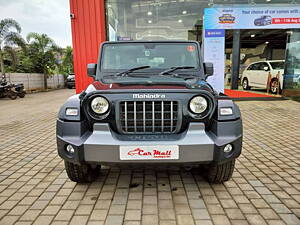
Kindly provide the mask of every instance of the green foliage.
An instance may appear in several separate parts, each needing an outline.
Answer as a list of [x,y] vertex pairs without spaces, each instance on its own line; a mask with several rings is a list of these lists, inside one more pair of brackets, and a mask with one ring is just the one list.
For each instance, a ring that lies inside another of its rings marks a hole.
[[3,70],[10,72],[35,73],[42,73],[48,76],[55,73],[68,74],[73,72],[73,50],[69,45],[64,49],[60,48],[50,37],[45,34],[31,33],[27,34],[26,41],[20,36],[21,29],[20,25],[13,19],[4,19],[0,21],[0,62],[3,61]]
[[59,67],[59,73],[66,75],[73,73],[74,73],[73,60],[73,51],[72,47],[68,46],[63,50],[63,52],[62,61]]
[[14,47],[17,46],[23,47],[25,46],[25,42],[21,36],[20,34],[21,30],[21,28],[17,21],[16,21],[12,19],[3,19],[1,20],[0,21],[0,69],[3,75],[4,73],[5,75],[5,67],[4,63],[7,59],[8,55],[12,56],[11,57],[11,61],[10,66],[13,65],[12,69],[16,69],[16,60],[14,51]]

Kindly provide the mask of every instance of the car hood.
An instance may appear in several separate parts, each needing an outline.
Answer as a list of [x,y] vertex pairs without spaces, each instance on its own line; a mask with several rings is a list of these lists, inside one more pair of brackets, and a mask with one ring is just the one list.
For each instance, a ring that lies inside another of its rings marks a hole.
[[126,85],[114,83],[110,84],[103,84],[103,83],[99,81],[95,81],[86,88],[85,92],[86,94],[88,93],[100,91],[112,91],[114,92],[120,90],[127,92],[135,92],[139,90],[146,92],[153,90],[154,91],[164,90],[164,91],[168,90],[172,91],[176,90],[185,92],[191,90],[191,91],[200,90],[207,91],[211,93],[215,93],[211,86],[205,81],[204,80],[200,80],[199,82],[192,85],[187,85],[183,83],[169,84],[144,84],[146,85],[140,84],[126,84]]
[[185,85],[178,84],[174,85],[175,84],[169,85],[164,84],[162,85],[158,84],[152,85],[129,85],[123,85],[115,83],[111,84],[104,84],[98,81],[96,81],[94,82],[88,86],[87,90],[86,90],[87,92],[101,90],[113,90],[122,89],[122,90],[126,89],[130,90],[135,89],[190,89]]

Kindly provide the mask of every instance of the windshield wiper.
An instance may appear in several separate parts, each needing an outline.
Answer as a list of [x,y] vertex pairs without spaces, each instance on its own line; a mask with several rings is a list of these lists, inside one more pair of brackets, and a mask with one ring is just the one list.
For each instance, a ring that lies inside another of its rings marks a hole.
[[[165,75],[170,74],[175,71],[181,69],[193,69],[196,67],[188,66],[182,66],[178,67],[171,67],[171,68],[161,72],[159,75]],[[173,74],[175,75],[174,72]]]
[[150,68],[150,66],[138,66],[140,67],[136,67],[123,71],[116,74],[113,76],[125,76],[131,73],[132,72],[139,70]]
[[[109,75],[103,76],[103,78],[112,77],[122,77],[129,76],[129,74],[132,72],[139,70],[146,69],[146,68],[150,68],[150,66],[139,66],[141,67],[136,67],[120,72],[113,75]],[[145,76],[135,76],[138,77],[147,77]],[[134,75],[130,75],[131,76],[132,76]]]

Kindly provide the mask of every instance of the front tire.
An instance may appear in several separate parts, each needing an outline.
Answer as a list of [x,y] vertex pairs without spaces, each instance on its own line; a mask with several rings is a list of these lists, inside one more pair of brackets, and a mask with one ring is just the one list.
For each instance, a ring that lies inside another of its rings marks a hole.
[[235,159],[234,159],[221,164],[214,164],[205,166],[204,173],[205,174],[203,174],[210,184],[211,183],[222,183],[231,179],[234,170],[235,164]]
[[23,92],[19,92],[18,95],[20,98],[24,98],[26,93],[25,91],[21,91]]
[[242,84],[243,89],[246,90],[250,90],[250,88],[249,83],[247,78],[244,78]]
[[278,80],[277,79],[273,79],[271,82],[270,86],[270,90],[272,94],[277,94],[278,92],[279,85],[278,84]]
[[11,91],[8,93],[8,97],[12,100],[15,100],[17,97],[17,93],[13,92],[15,91]]
[[67,161],[63,161],[65,162],[65,168],[68,176],[70,180],[71,180],[78,183],[88,183],[93,181],[99,176],[100,172],[100,167],[98,164],[94,169],[91,165],[87,164],[78,165]]

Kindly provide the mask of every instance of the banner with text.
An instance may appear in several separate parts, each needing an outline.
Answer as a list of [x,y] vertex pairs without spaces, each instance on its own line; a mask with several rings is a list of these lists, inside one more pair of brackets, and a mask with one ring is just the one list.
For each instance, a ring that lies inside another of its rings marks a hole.
[[279,29],[296,28],[300,28],[300,5],[292,5],[288,7],[252,7],[214,8],[204,8],[204,28],[207,29]]
[[213,63],[214,67],[214,75],[210,77],[208,77],[208,82],[219,92],[224,92],[224,75],[225,59],[224,54],[225,56],[225,30],[215,29],[207,29],[209,30],[205,30],[204,41],[205,50],[204,51],[204,61]]

